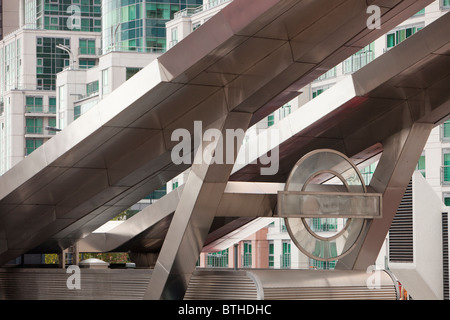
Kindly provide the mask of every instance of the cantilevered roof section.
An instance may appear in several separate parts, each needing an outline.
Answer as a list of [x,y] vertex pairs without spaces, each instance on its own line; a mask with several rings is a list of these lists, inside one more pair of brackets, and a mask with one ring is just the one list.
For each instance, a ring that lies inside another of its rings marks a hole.
[[[274,100],[281,102],[284,95],[288,101],[300,88],[429,4],[432,0],[397,0],[393,1],[327,0],[235,0],[193,33],[113,92],[105,99],[3,175],[0,180],[0,265],[44,243],[54,252],[74,243],[184,170],[189,166],[176,166],[171,162],[170,151],[177,142],[171,141],[171,133],[177,128],[186,128],[192,132],[194,120],[202,121],[204,129],[231,112],[247,112],[253,114],[253,124],[274,110]],[[380,5],[382,12],[382,29],[367,29],[367,6],[371,4]]]
[[[295,162],[311,150],[330,148],[344,152],[351,157],[355,164],[362,164],[381,154],[385,140],[413,123],[425,123],[436,125],[446,120],[450,114],[450,15],[446,14],[423,30],[331,88],[261,134],[258,138],[243,145],[241,153],[253,154],[248,151],[258,145],[254,158],[244,157],[248,162],[236,164],[229,182],[215,217],[242,217],[232,222],[227,221],[222,228],[212,231],[205,246],[207,250],[224,250],[235,240],[238,233],[247,234],[244,230],[253,227],[254,218],[275,216],[276,192],[284,189],[284,183]],[[168,227],[167,223],[175,209],[184,186],[181,186],[116,228],[104,233],[93,234],[80,242],[82,247],[94,250],[134,250],[139,252],[158,251],[164,239]],[[279,174],[264,176],[260,174],[261,165],[253,162],[275,148],[280,150]],[[267,137],[277,137],[269,145]]]

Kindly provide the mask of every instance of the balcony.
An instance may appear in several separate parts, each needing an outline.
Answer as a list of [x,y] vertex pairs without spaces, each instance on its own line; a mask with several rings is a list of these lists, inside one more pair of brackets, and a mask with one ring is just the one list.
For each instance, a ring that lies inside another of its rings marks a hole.
[[57,132],[45,129],[44,128],[43,126],[26,126],[25,129],[25,137],[32,138],[45,138],[49,136],[54,136],[56,133]]
[[233,0],[215,0],[201,6],[193,8],[192,7],[188,8],[186,8],[174,14],[174,19],[180,18],[183,17],[189,17],[197,13],[205,11],[216,7],[225,3],[231,2]]
[[50,114],[52,115],[56,114],[56,106],[50,106],[47,108],[45,108],[41,105],[26,105],[25,108],[25,115],[28,116],[37,116],[35,115],[45,116]]

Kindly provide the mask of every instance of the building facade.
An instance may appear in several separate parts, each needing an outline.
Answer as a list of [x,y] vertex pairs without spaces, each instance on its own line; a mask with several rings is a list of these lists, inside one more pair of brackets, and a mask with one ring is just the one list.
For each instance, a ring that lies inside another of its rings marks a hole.
[[[0,175],[6,171],[56,134],[54,128],[58,128],[57,117],[57,107],[56,74],[67,68],[76,68],[83,69],[88,68],[98,63],[98,54],[100,46],[100,31],[93,26],[101,20],[100,2],[92,0],[70,0],[66,1],[42,0],[7,1],[16,4],[9,18],[21,23],[20,28],[15,28],[13,32],[4,35],[0,43]],[[82,25],[88,25],[93,27],[83,29]]]
[[102,42],[103,54],[112,51],[130,51],[145,52],[162,53],[166,51],[166,32],[165,23],[172,19],[175,13],[186,8],[196,7],[201,4],[201,0],[173,0],[169,1],[153,0],[103,0],[102,7],[102,15],[103,19],[102,26],[103,38]]

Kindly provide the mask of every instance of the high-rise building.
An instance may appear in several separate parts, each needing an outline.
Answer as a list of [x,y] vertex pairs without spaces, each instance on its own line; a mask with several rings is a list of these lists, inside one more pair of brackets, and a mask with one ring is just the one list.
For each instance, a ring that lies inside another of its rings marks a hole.
[[103,20],[102,24],[103,40],[102,46],[104,54],[110,51],[123,51],[156,52],[161,53],[166,51],[166,29],[165,25],[169,20],[173,19],[175,13],[186,8],[197,7],[202,4],[202,0],[173,0],[169,1],[163,0],[103,0],[102,6]]
[[[57,95],[56,90],[56,74],[67,68],[88,68],[98,63],[98,55],[100,46],[101,4],[99,0],[22,0],[18,1],[2,1],[2,12],[15,12],[16,28],[3,28],[3,38],[0,42],[0,172],[2,174],[55,135],[55,131],[47,129],[58,127],[56,120]],[[6,34],[7,29],[10,33]]]
[[53,30],[77,31],[96,32],[101,32],[101,0],[19,0],[23,2],[24,12],[24,23],[27,28]]

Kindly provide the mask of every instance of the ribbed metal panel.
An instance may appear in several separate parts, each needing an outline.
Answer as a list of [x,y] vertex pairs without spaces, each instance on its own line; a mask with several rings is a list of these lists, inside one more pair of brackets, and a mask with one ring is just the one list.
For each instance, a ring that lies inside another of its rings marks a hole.
[[81,269],[80,279],[81,289],[67,289],[67,279],[73,274],[64,272],[66,271],[62,269],[0,269],[0,299],[5,300],[114,300],[118,299],[123,300],[129,300],[142,299],[151,276],[151,270],[140,269],[132,270],[99,270]]
[[226,271],[222,272],[218,271],[214,272],[209,271],[196,271],[191,278],[187,291],[184,298],[186,300],[256,300],[258,297],[257,286],[253,279],[249,277],[245,271],[228,272]]
[[389,230],[389,260],[392,262],[414,262],[413,249],[413,205],[412,184],[411,180],[405,192]]
[[[345,271],[331,271],[327,272],[306,270],[265,270],[261,269],[243,270],[220,270],[202,269],[194,271],[185,296],[185,300],[257,300],[261,299],[270,300],[309,300],[313,299],[328,300],[333,299],[366,300],[397,299],[397,291],[391,276],[384,272],[378,273],[379,281],[377,288],[369,288],[371,274],[365,272]],[[99,270],[81,269],[81,289],[67,289],[67,279],[72,275],[67,273],[62,269],[0,269],[0,300],[139,300],[143,299],[144,295],[152,274],[151,270],[147,269],[118,270],[114,269]]]
[[394,286],[390,285],[391,286],[381,286],[376,289],[370,289],[365,286],[348,286],[326,287],[308,287],[286,288],[264,288],[264,296],[266,300],[397,300],[397,293]]
[[442,233],[443,255],[443,292],[444,300],[449,300],[449,263],[448,240],[448,214],[449,213],[446,212],[442,213]]

